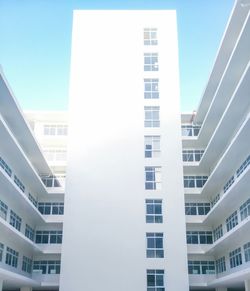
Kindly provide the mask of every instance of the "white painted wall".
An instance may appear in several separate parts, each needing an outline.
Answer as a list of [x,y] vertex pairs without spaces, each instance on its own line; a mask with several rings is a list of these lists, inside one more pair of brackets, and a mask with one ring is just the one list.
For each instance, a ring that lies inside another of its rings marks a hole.
[[[74,15],[70,97],[70,125],[64,232],[60,291],[77,290],[131,291],[146,290],[146,269],[165,269],[165,287],[172,291],[188,290],[187,260],[185,238],[184,196],[182,184],[181,142],[180,129],[178,67],[178,54],[176,28],[176,17],[174,11],[76,11]],[[146,234],[148,232],[164,232],[165,259],[146,259]],[[164,223],[160,225],[145,224],[145,198],[163,198],[164,214]],[[144,166],[149,164],[162,166],[163,176],[162,191],[144,191]],[[144,134],[161,134],[162,154],[160,160],[144,161]],[[154,101],[144,100],[143,83],[144,77],[151,77],[159,75],[161,100]],[[160,104],[161,129],[144,129],[144,106]],[[143,56],[146,51],[159,52],[159,73],[143,72]],[[143,31],[144,27],[158,27],[159,47],[143,47]]]

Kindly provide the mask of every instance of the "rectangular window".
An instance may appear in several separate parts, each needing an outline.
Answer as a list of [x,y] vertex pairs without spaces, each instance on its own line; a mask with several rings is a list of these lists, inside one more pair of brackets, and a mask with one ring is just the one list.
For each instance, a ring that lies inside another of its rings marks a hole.
[[157,35],[157,28],[144,28],[144,45],[156,45],[158,44]]
[[9,221],[10,225],[11,225],[19,231],[20,231],[21,227],[22,220],[15,212],[11,210],[10,217],[10,223]]
[[60,261],[56,260],[57,261],[48,261],[48,274],[60,274]]
[[182,132],[182,136],[198,136],[201,126],[195,125],[183,125],[181,126]]
[[163,242],[163,233],[146,233],[147,243],[147,249],[146,254],[147,258],[162,258],[164,257]]
[[160,157],[160,136],[144,136],[145,155],[145,158],[156,158]]
[[47,160],[51,162],[52,161],[66,161],[67,157],[67,153],[66,149],[46,149],[43,151],[45,156]]
[[158,53],[144,53],[144,71],[157,71],[159,70],[158,61]]
[[189,274],[195,275],[202,274],[206,275],[207,274],[214,274],[215,272],[215,265],[213,261],[188,261],[188,270]]
[[16,251],[8,247],[7,248],[6,253],[6,257],[5,262],[6,264],[11,266],[17,268],[18,262],[18,257],[19,253]]
[[7,218],[8,206],[3,202],[0,200],[0,217],[4,219],[5,221]]
[[211,206],[214,207],[220,199],[220,193],[218,194],[213,198],[211,202]]
[[234,181],[234,176],[232,176],[227,182],[224,186],[223,188],[224,192],[225,194],[229,188],[233,185]]
[[184,188],[202,188],[205,184],[208,178],[207,176],[184,176]]
[[34,229],[27,224],[26,225],[25,232],[25,236],[28,238],[32,241],[34,241]]
[[37,201],[29,192],[28,197],[29,199],[36,208],[37,206]]
[[146,199],[146,223],[161,223],[163,222],[162,209],[162,200],[160,199]]
[[10,178],[12,175],[12,170],[11,169],[5,161],[0,157],[0,166],[8,175]]
[[43,260],[44,261],[34,261],[33,268],[33,272],[40,272],[42,274],[60,274],[60,261],[58,260],[53,261],[51,260],[47,261]]
[[50,125],[44,125],[44,135],[54,136],[57,135],[62,136],[66,136],[68,133],[68,126],[64,124],[60,124],[54,125],[56,124],[52,124]]
[[49,203],[39,202],[38,205],[38,209],[41,214],[46,215],[50,215],[51,213],[51,203]]
[[234,250],[229,253],[230,263],[230,267],[233,268],[238,266],[242,264],[242,261],[241,248],[238,248]]
[[25,256],[23,256],[22,269],[22,271],[26,272],[30,274],[31,274],[32,270],[32,260],[29,258]]
[[145,189],[148,190],[160,190],[161,188],[161,167],[145,167]]
[[0,262],[2,262],[4,249],[4,244],[0,243]]
[[144,109],[145,115],[144,126],[147,127],[160,127],[160,107],[158,106],[145,106]]
[[15,175],[14,176],[14,182],[19,188],[22,192],[25,192],[25,187],[19,178]]
[[205,215],[209,212],[211,207],[210,208],[210,203],[185,203],[185,214],[188,215]]
[[223,231],[222,224],[220,225],[216,228],[213,230],[213,235],[214,241],[215,241],[222,237],[223,235]]
[[204,150],[183,150],[182,152],[182,156],[183,162],[196,162],[200,161],[204,152]]
[[226,271],[226,268],[225,257],[222,257],[217,260],[216,261],[216,273],[218,274]]
[[44,260],[42,261],[34,261],[33,266],[33,271],[34,273],[47,274],[47,269],[48,261],[44,261]]
[[250,260],[250,242],[249,242],[245,244],[244,243],[244,248],[245,262],[249,262]]
[[236,211],[230,215],[226,220],[226,223],[227,231],[229,231],[235,227],[237,224],[238,226],[238,218],[237,211]]
[[54,203],[48,202],[39,202],[38,205],[38,209],[41,214],[46,215],[63,215],[64,213],[64,203],[62,202],[52,202]]
[[248,217],[249,215],[250,217],[250,197],[245,203],[240,206],[240,210],[241,220],[242,221]]
[[55,202],[57,203],[52,203],[52,215],[63,215],[64,213],[64,203],[59,203]]
[[236,173],[237,177],[238,177],[247,169],[250,164],[250,154],[246,159],[237,170]]
[[150,269],[148,270],[147,271],[147,291],[165,291],[164,284],[164,270],[154,269]]
[[212,232],[210,231],[187,231],[186,234],[187,240],[187,244],[211,244],[213,243]]
[[38,244],[61,244],[62,242],[62,232],[61,230],[59,231],[36,231],[36,237],[35,242]]
[[63,183],[65,180],[65,175],[61,175],[63,176],[54,176],[46,177],[42,177],[42,181],[46,187],[50,188],[51,187],[62,187]]
[[152,79],[146,78],[148,79],[144,79],[144,98],[147,99],[158,99],[159,97],[159,79]]

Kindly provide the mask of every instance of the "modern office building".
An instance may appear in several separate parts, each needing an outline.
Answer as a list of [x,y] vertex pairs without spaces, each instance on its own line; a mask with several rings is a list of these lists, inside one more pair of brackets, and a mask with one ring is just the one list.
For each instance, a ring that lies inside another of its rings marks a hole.
[[[76,11],[74,16],[70,95],[70,108],[69,121],[65,112],[27,112],[23,114],[2,72],[0,80],[0,186],[0,291],[60,290],[109,291],[115,290],[180,291],[196,290],[219,291],[250,291],[250,166],[250,95],[250,36],[249,1],[237,0],[233,9],[197,112],[184,114],[179,113],[178,57],[175,11]],[[67,165],[67,179],[64,212],[64,180]],[[68,155],[66,146],[67,136],[69,141]]]

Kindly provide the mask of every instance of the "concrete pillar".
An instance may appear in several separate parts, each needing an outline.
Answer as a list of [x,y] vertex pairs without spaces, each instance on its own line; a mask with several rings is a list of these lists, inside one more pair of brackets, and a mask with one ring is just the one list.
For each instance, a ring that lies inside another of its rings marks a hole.
[[[20,291],[32,291],[32,287],[21,287]],[[0,291],[1,291],[1,290],[0,289]]]
[[2,291],[3,285],[3,281],[0,277],[0,291]]
[[245,280],[245,291],[250,291],[250,280]]
[[225,287],[218,287],[217,286],[216,291],[227,291],[227,288]]

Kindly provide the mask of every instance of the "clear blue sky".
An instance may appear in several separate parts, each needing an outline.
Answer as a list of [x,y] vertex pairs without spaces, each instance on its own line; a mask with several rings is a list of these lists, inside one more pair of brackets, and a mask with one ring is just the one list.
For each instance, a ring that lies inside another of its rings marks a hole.
[[178,20],[179,48],[180,66],[181,104],[182,111],[187,112],[197,108],[198,104],[212,68],[219,45],[228,19],[234,3],[232,0],[100,0],[0,0],[0,63],[13,90],[23,109],[30,110],[34,109],[47,110],[67,110],[70,58],[72,15],[73,9],[176,9]]

